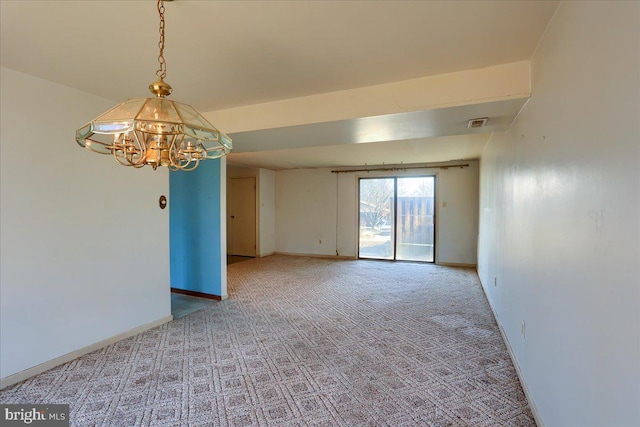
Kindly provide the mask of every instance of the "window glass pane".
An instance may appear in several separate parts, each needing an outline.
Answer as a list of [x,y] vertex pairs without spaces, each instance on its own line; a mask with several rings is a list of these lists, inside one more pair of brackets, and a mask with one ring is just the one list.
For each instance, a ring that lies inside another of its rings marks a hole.
[[434,177],[411,177],[409,178],[398,178],[397,210],[396,239],[397,237],[396,254],[396,260],[434,262],[434,211],[435,181]]
[[360,179],[360,203],[359,210],[360,218],[359,241],[359,254],[360,258],[394,259],[394,229],[393,225],[394,217],[394,178],[381,178],[379,179]]

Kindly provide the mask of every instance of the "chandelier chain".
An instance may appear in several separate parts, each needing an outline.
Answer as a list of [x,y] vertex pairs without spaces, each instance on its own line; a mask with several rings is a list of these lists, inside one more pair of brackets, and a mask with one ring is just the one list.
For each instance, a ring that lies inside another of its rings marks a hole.
[[165,59],[163,55],[164,51],[165,37],[165,20],[164,15],[165,9],[163,0],[158,0],[157,7],[160,18],[159,30],[160,38],[158,43],[159,51],[158,61],[159,63],[159,68],[156,72],[156,74],[160,79],[164,79],[166,76],[166,63]]

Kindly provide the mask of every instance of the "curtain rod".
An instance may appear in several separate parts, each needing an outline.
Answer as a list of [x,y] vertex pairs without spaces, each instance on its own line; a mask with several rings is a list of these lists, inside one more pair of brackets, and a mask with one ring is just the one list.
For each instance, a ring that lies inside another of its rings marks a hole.
[[404,166],[380,167],[376,167],[359,169],[355,169],[333,170],[331,172],[336,174],[341,173],[367,172],[374,171],[399,171],[413,169],[422,169],[435,168],[446,169],[456,167],[464,168],[470,166],[467,162],[466,164],[453,164],[437,165],[415,166]]

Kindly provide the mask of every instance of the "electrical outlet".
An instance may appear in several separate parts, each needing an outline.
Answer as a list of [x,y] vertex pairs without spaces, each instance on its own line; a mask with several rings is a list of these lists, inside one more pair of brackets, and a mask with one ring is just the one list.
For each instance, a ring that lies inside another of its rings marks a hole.
[[521,333],[523,338],[525,338],[526,332],[526,325],[524,320],[522,320],[521,325]]

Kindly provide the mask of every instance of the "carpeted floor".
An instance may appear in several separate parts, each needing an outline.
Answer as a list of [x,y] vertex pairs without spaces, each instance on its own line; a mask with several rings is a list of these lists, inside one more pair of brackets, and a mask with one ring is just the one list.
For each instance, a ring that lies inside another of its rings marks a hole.
[[424,264],[371,261],[340,261],[299,257],[273,256],[228,266],[229,298],[182,318],[87,355],[0,392],[1,403],[70,403],[73,426],[535,426],[520,384],[474,271]]

